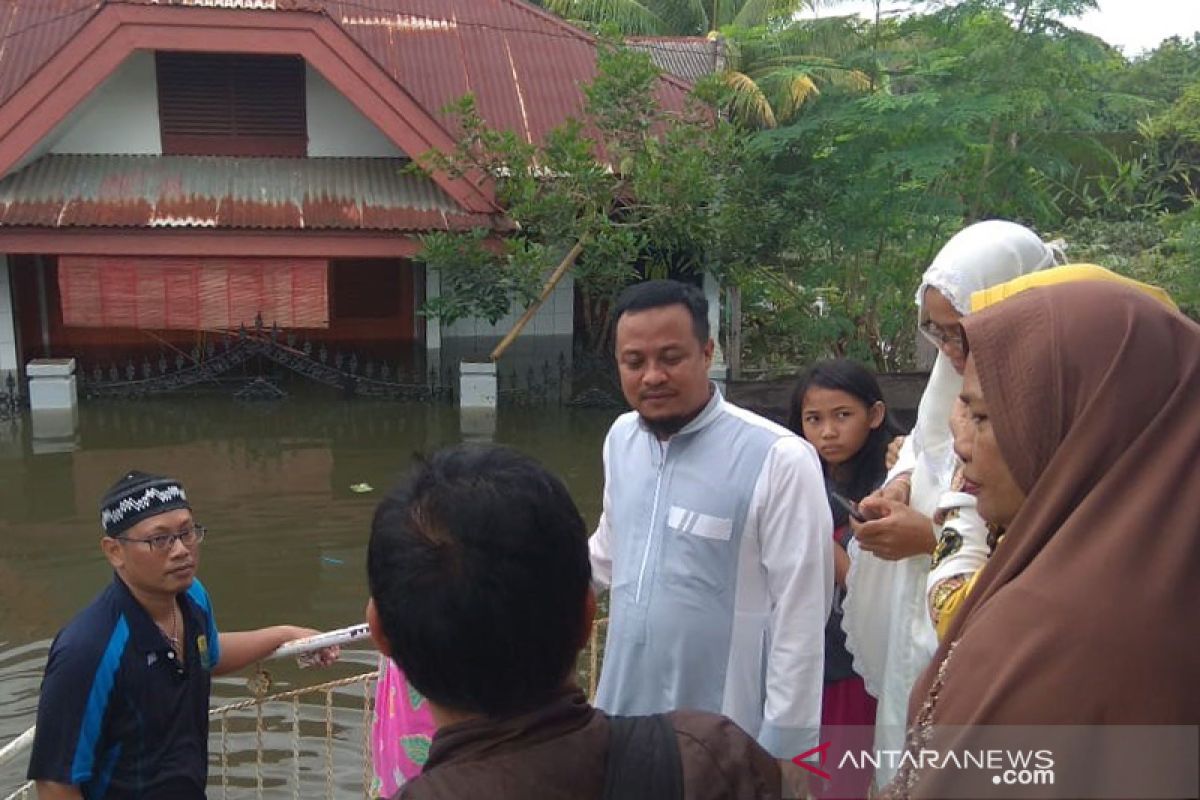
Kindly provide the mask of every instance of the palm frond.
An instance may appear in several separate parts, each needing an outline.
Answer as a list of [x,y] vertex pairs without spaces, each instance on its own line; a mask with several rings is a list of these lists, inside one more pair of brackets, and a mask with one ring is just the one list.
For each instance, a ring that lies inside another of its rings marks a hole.
[[734,119],[746,125],[765,128],[774,128],[777,124],[776,117],[770,103],[760,87],[751,79],[743,73],[730,70],[722,76],[725,85],[730,89],[729,112]]
[[820,95],[820,90],[812,75],[803,70],[793,69],[777,69],[757,82],[760,90],[771,100],[777,121],[786,121],[794,117],[801,107]]
[[720,20],[720,26],[730,25],[745,27],[763,26],[775,21],[790,19],[802,9],[811,5],[810,0],[745,0],[740,3],[729,3],[732,13],[727,12],[728,16]]
[[639,0],[546,0],[545,7],[554,13],[569,20],[584,22],[600,25],[611,25],[628,35],[651,35],[668,33],[667,27],[663,19],[651,10],[646,3]]
[[860,70],[842,65],[832,60],[813,56],[789,56],[757,62],[744,72],[753,80],[760,81],[772,75],[783,73],[794,74],[804,74],[841,89],[857,92],[868,91],[872,86],[869,76]]
[[731,18],[727,20],[719,20],[722,25],[733,25],[743,27],[765,26],[772,16],[777,4],[776,0],[746,0]]
[[649,6],[664,22],[664,33],[668,35],[693,36],[701,36],[707,34],[712,28],[709,22],[710,5],[706,5],[705,0],[647,0]]

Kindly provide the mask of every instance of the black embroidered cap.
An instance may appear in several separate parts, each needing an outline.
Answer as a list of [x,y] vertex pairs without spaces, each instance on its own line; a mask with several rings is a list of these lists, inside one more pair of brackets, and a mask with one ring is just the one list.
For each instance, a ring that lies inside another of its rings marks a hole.
[[107,491],[101,502],[101,523],[106,536],[115,537],[144,519],[172,510],[191,507],[180,483],[172,478],[132,470],[126,474]]

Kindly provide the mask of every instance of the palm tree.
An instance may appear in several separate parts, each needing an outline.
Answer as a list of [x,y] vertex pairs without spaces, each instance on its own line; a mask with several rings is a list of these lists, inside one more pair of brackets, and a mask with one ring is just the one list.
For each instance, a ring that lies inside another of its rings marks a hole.
[[727,89],[727,110],[731,118],[749,127],[769,128],[792,118],[807,103],[819,95],[823,85],[854,91],[869,90],[871,81],[863,72],[844,66],[840,59],[859,43],[855,18],[844,17],[819,20],[797,20],[799,11],[816,6],[822,0],[541,0],[540,4],[562,17],[585,24],[611,26],[630,36],[696,36],[721,37],[725,46],[724,68],[717,76]]
[[799,11],[810,4],[809,0],[540,0],[538,4],[569,20],[587,23],[612,25],[626,35],[703,36],[728,26],[749,28],[791,19]]
[[845,58],[860,48],[860,23],[850,16],[819,20],[795,20],[780,28],[760,27],[749,29],[727,28],[728,60],[720,78],[728,89],[728,110],[732,119],[750,127],[771,128],[791,119],[808,103],[821,94],[821,87],[832,87],[851,92],[870,91],[871,81],[866,73],[845,64]]

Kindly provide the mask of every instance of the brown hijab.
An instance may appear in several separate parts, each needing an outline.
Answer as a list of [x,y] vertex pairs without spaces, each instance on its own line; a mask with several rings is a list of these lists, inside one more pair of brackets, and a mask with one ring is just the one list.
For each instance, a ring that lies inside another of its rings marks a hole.
[[[918,727],[984,725],[1200,725],[1200,326],[1138,291],[1113,283],[1082,282],[1032,289],[962,321],[1001,453],[1027,498],[910,697],[910,719]],[[932,771],[909,776],[912,795],[945,797],[947,774]]]

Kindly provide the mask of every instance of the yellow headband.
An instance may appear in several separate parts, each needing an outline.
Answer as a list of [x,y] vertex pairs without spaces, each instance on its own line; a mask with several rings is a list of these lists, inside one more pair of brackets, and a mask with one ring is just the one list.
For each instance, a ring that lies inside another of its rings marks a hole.
[[1072,264],[1039,271],[973,293],[970,300],[971,312],[974,313],[1030,288],[1086,280],[1102,280],[1120,283],[1142,291],[1173,310],[1177,310],[1177,306],[1168,293],[1158,287],[1131,279],[1099,266],[1090,264]]

